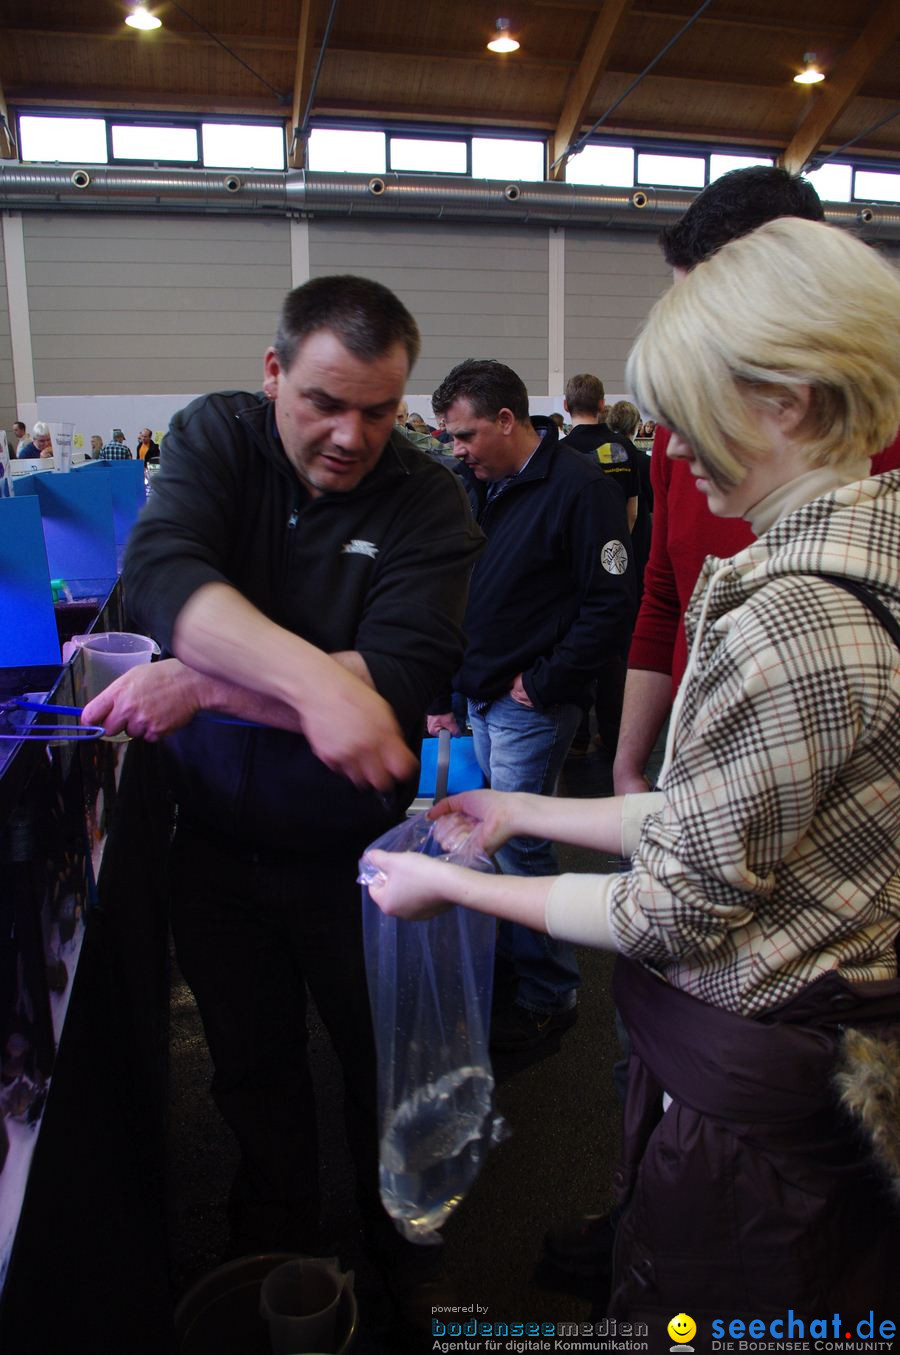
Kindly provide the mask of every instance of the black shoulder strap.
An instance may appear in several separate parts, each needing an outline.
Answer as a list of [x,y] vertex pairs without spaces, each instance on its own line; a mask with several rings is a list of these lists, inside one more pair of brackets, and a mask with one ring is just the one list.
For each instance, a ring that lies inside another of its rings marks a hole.
[[883,602],[868,588],[856,581],[843,576],[826,573],[818,575],[857,597],[881,623],[887,631],[896,646],[900,649],[900,624]]

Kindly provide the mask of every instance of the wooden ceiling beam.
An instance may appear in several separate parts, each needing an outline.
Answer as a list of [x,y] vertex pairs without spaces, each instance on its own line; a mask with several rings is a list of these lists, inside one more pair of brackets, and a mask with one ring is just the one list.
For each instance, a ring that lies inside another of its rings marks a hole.
[[294,169],[304,168],[306,153],[306,137],[297,135],[311,94],[314,68],[316,0],[301,0],[296,53],[291,124],[288,139],[288,167]]
[[800,172],[856,94],[869,70],[884,55],[900,33],[900,4],[895,0],[881,0],[856,40],[835,66],[825,88],[813,92],[807,113],[781,157],[782,165],[792,172]]
[[598,85],[606,69],[612,47],[629,9],[630,0],[605,0],[593,26],[577,70],[571,80],[564,104],[551,143],[551,162],[559,161],[550,171],[551,179],[565,179],[565,162],[562,158],[584,122]]

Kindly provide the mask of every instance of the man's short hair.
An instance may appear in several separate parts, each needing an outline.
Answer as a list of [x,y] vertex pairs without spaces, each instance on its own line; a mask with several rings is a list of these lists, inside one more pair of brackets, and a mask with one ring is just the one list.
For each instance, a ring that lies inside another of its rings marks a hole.
[[610,428],[631,437],[641,420],[640,412],[634,404],[625,400],[615,403],[606,413],[606,423]]
[[124,440],[124,430],[118,427],[114,427],[112,430],[112,439],[117,440],[121,439]]
[[45,437],[50,435],[50,430],[48,424],[44,421],[37,421],[33,426],[31,434],[33,438],[38,437]]
[[565,398],[571,414],[598,415],[605,399],[604,383],[596,376],[590,373],[580,373],[570,378],[565,387]]
[[16,420],[18,421],[14,421],[13,426],[14,430],[21,429],[22,434],[24,434],[26,430],[26,426],[24,422]]
[[372,279],[346,274],[313,279],[290,292],[284,301],[273,346],[280,365],[286,371],[292,366],[301,343],[314,332],[328,329],[357,357],[369,362],[382,356],[398,343],[404,345],[411,369],[418,356],[421,342],[419,329],[413,317],[396,295],[386,287]]
[[900,276],[879,253],[843,229],[788,217],[767,222],[752,233],[725,245],[658,300],[627,361],[626,379],[641,405],[691,445],[707,476],[718,486],[737,485],[745,476],[744,462],[733,454],[736,446],[746,458],[770,446],[760,425],[760,414],[777,414],[800,388],[810,388],[809,407],[793,435],[811,466],[849,466],[880,451],[893,438],[900,423]]
[[671,267],[689,270],[707,258],[728,241],[742,237],[765,222],[781,217],[792,216],[814,221],[824,221],[824,210],[817,193],[809,181],[780,167],[752,166],[726,173],[709,185],[693,202],[679,221],[661,231],[659,239],[666,261]]
[[470,403],[474,416],[495,420],[501,409],[508,408],[519,423],[529,423],[528,393],[523,381],[509,366],[492,359],[466,359],[453,368],[432,395],[432,408],[437,415],[445,414],[452,404],[459,399],[465,399]]

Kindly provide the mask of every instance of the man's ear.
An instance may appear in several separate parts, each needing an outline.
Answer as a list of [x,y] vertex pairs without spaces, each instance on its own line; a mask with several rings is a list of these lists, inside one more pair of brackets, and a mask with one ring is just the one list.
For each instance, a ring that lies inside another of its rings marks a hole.
[[500,427],[501,431],[505,434],[511,433],[516,426],[518,421],[513,413],[509,408],[503,407],[497,412],[496,421]]
[[274,348],[268,347],[264,357],[264,371],[263,390],[269,400],[273,400],[277,397],[279,380],[282,369]]
[[566,413],[571,413],[571,411],[567,401],[564,397],[563,402],[564,409]]

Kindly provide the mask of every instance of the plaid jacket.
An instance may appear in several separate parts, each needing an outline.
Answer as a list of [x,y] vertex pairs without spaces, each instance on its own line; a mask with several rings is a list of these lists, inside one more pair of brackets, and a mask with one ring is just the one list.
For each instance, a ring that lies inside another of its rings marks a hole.
[[744,1014],[756,1014],[787,1000],[823,973],[836,969],[850,983],[896,976],[895,944],[900,917],[900,655],[883,626],[855,596],[816,575],[835,573],[863,582],[900,618],[900,471],[840,488],[795,510],[728,562],[708,558],[685,618],[692,654],[670,736],[662,809],[645,819],[631,874],[616,877],[609,890],[610,923],[619,948],[662,972],[669,982],[707,1002]]
[[97,454],[97,460],[122,460],[133,459],[131,450],[123,443],[111,440],[104,445]]

